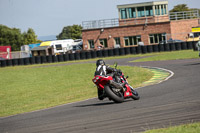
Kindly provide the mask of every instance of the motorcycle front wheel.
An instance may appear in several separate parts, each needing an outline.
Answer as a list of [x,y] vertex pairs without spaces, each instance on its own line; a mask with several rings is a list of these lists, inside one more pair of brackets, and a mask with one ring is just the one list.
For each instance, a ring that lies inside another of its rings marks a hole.
[[120,92],[116,92],[109,87],[111,86],[105,85],[104,88],[107,95],[107,96],[115,102],[118,103],[122,103],[124,101],[124,97],[122,93]]
[[132,89],[131,88],[132,95],[132,99],[137,100],[141,99],[140,98],[140,97],[137,91]]

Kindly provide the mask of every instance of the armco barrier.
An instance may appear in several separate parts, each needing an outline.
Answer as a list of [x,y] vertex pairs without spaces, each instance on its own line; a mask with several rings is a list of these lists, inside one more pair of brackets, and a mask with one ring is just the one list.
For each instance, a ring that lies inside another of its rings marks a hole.
[[21,65],[38,64],[46,63],[59,62],[73,60],[87,59],[99,57],[99,58],[104,57],[117,56],[121,55],[134,54],[138,54],[143,53],[143,54],[147,53],[156,52],[168,51],[183,50],[190,49],[197,50],[196,43],[198,42],[194,41],[196,42],[190,42],[174,43],[159,45],[148,45],[142,46],[130,47],[111,49],[107,49],[95,51],[96,50],[90,51],[82,51],[79,53],[68,53],[61,55],[53,56],[55,55],[43,56],[37,56],[28,58],[24,58],[7,60],[0,60],[0,67],[13,66]]

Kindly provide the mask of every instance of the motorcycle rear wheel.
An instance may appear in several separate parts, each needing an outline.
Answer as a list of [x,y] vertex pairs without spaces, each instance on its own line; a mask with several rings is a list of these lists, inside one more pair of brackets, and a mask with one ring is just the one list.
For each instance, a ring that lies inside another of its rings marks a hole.
[[115,92],[109,87],[111,86],[105,85],[104,88],[107,95],[107,96],[115,102],[118,103],[122,103],[124,101],[124,97],[122,93],[120,92]]

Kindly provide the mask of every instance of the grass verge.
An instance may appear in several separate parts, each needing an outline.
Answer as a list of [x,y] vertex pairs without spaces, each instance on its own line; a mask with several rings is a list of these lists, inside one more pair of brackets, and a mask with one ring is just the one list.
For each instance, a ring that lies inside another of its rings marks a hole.
[[157,129],[146,131],[143,133],[200,133],[200,123],[194,123],[190,124],[186,124],[178,126],[171,127],[167,128]]
[[[0,79],[1,83],[0,88],[0,116],[5,116],[17,114],[46,108],[54,106],[68,103],[82,100],[98,96],[97,95],[97,90],[92,81],[93,76],[95,68],[95,64],[77,64],[73,65],[58,66],[44,67],[40,67],[24,66],[14,67],[0,68]],[[128,74],[130,78],[128,79],[130,84],[136,87],[140,86],[142,82],[149,80],[154,74],[147,69],[136,67],[122,66],[118,66],[126,75]]]
[[151,56],[149,57],[143,58],[132,61],[133,62],[141,62],[152,61],[156,61],[171,60],[186,59],[199,58],[198,53],[198,51],[189,50],[183,50],[185,51],[180,51],[166,52],[158,53],[151,55],[152,54],[148,54],[146,55]]

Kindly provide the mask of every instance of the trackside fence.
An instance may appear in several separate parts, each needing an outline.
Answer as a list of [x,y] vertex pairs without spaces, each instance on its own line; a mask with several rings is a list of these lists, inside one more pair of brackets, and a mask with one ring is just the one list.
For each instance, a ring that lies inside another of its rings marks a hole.
[[190,49],[197,50],[196,45],[197,42],[182,42],[180,43],[174,43],[155,45],[148,45],[133,47],[126,47],[122,48],[108,49],[93,51],[83,51],[79,53],[73,53],[54,56],[55,55],[43,56],[39,56],[24,58],[18,58],[6,60],[0,60],[0,67],[15,66],[25,65],[40,64],[49,63],[60,62],[78,60],[82,60],[96,58],[108,57],[115,56],[121,56],[131,54],[143,54],[157,52],[172,51],[185,50]]

